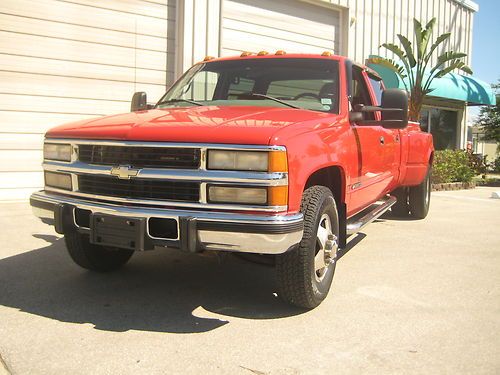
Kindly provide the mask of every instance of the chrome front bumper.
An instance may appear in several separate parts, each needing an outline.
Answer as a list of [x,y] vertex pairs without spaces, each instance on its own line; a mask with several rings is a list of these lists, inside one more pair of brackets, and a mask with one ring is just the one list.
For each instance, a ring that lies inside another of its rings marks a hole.
[[[34,214],[45,222],[55,226],[56,231],[63,234],[68,231],[74,230],[84,233],[90,233],[91,228],[77,225],[75,218],[75,208],[89,211],[90,215],[97,214],[111,215],[127,218],[144,218],[146,222],[146,229],[144,235],[151,247],[172,247],[191,252],[210,250],[268,254],[279,254],[287,251],[299,243],[303,234],[303,219],[302,214],[285,215],[243,214],[237,213],[174,209],[145,206],[127,206],[93,201],[50,193],[45,191],[41,191],[31,195],[30,201]],[[150,236],[148,228],[150,218],[167,219],[175,219],[178,224],[178,238],[159,238]]]

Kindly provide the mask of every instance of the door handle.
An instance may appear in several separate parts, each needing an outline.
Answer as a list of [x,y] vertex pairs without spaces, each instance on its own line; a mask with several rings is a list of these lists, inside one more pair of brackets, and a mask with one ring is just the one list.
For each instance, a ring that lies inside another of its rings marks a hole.
[[385,139],[382,135],[380,138],[380,144],[383,145],[385,144]]

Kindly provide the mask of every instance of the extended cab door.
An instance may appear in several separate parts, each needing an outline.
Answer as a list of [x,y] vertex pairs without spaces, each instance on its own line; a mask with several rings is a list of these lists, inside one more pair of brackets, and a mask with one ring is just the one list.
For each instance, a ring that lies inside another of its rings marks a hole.
[[[391,172],[393,180],[397,181],[399,177],[401,160],[401,140],[400,142],[401,133],[401,129],[388,129],[382,128],[384,140],[383,155],[384,160],[383,163]],[[376,106],[380,106],[381,104],[382,91],[385,89],[381,78],[369,72],[365,72],[367,78],[369,83],[369,87],[372,92],[372,99]],[[377,119],[380,119],[380,113],[377,113]]]
[[[351,194],[349,211],[354,212],[365,207],[371,203],[377,200],[386,193],[393,179],[393,170],[395,166],[395,139],[392,131],[377,125],[375,126],[360,125],[354,122],[351,125],[356,140],[358,160],[357,175],[350,187]],[[353,82],[352,91],[352,97],[351,101],[352,105],[361,104],[369,106],[378,105],[374,93],[369,84],[367,73],[359,66],[353,65],[352,78]],[[380,113],[365,113],[365,119],[370,120],[380,119]]]

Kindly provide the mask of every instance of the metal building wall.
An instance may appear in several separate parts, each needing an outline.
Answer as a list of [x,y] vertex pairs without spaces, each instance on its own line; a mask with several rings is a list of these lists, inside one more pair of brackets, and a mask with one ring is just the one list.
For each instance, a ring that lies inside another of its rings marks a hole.
[[152,101],[158,99],[163,93],[167,84],[173,81],[175,17],[175,0],[150,0],[146,1],[98,0],[0,0],[0,200],[26,199],[30,192],[43,187],[43,175],[41,169],[43,135],[47,129],[66,122],[129,111],[131,94],[135,91],[147,91]]
[[[411,35],[413,28],[413,17],[424,23],[436,16],[438,22],[435,28],[435,36],[445,32],[452,32],[451,37],[447,44],[443,45],[443,48],[468,53],[467,62],[470,63],[472,48],[473,13],[477,9],[475,4],[469,1],[449,0],[324,0],[345,8],[346,17],[349,30],[349,41],[347,54],[356,61],[363,62],[369,55],[374,54],[386,55],[385,49],[379,49],[379,45],[385,42],[397,41],[396,34]],[[434,56],[435,60],[439,51]]]

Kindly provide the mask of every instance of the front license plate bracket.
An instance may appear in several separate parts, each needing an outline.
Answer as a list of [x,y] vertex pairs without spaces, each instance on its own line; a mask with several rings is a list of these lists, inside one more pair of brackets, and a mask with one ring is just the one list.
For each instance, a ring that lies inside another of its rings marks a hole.
[[146,218],[136,218],[124,217],[94,213],[91,215],[90,226],[90,242],[97,245],[107,246],[140,251],[145,250],[146,244]]

